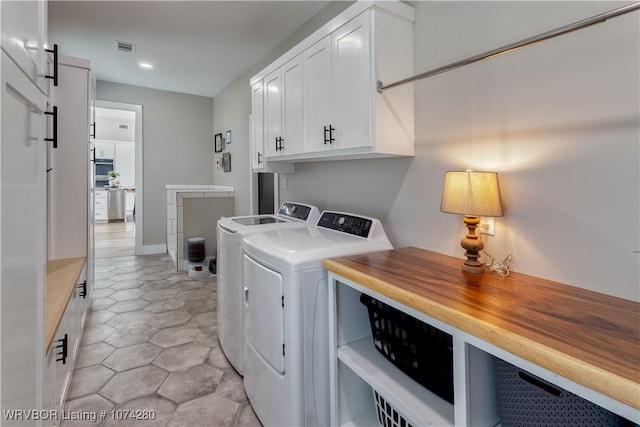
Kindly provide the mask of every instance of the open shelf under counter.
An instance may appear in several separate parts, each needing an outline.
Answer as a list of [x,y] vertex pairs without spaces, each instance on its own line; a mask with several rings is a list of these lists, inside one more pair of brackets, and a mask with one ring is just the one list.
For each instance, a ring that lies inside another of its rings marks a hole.
[[[445,414],[444,420],[430,425],[495,426],[502,421],[498,399],[495,365],[496,359],[501,359],[534,376],[632,422],[640,424],[640,372],[638,368],[640,349],[640,307],[638,303],[515,272],[506,278],[493,273],[471,274],[461,271],[459,259],[416,248],[397,249],[325,260],[324,267],[328,271],[329,285],[330,365],[331,415],[335,425],[368,425],[359,416],[376,419],[373,389],[408,420],[412,412],[425,413]],[[361,294],[366,294],[452,336],[453,372],[455,396],[454,405],[450,405],[412,380],[379,353],[372,343],[370,318],[360,299]],[[412,425],[429,425],[427,417],[425,423],[411,419]]]
[[[454,405],[441,398],[423,387],[401,371],[375,349],[371,336],[339,347],[337,351],[337,358],[375,390],[413,425],[420,426],[454,426]],[[359,423],[372,420],[371,414],[364,414],[362,419],[358,419],[344,425],[372,425]]]

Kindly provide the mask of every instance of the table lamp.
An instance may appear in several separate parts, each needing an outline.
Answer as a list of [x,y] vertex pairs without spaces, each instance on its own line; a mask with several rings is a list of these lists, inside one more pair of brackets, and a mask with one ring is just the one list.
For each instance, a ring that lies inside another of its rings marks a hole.
[[482,273],[484,269],[482,264],[477,260],[480,256],[479,252],[484,248],[484,244],[475,230],[480,222],[479,216],[503,216],[497,172],[479,172],[470,170],[458,172],[446,172],[441,204],[440,212],[459,214],[464,215],[464,222],[469,231],[461,241],[461,245],[465,250],[466,259],[462,266],[462,270],[471,273]]

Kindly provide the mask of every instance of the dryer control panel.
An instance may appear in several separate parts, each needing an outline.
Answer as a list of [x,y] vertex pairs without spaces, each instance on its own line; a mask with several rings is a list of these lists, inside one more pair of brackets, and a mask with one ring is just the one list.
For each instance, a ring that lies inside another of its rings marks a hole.
[[328,212],[324,211],[317,224],[317,226],[326,228],[349,234],[355,235],[359,237],[368,238],[373,222],[370,218],[359,217],[347,214],[336,212]]
[[287,202],[283,203],[278,212],[278,214],[305,221],[307,220],[309,216],[311,211],[311,207],[305,205],[293,203]]

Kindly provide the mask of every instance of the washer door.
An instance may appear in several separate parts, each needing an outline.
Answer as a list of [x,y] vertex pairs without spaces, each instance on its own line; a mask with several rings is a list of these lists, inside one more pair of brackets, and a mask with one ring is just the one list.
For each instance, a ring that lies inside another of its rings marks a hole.
[[282,305],[283,291],[283,279],[280,273],[264,266],[244,254],[243,259],[245,293],[244,297],[245,325],[245,338],[266,361],[277,371],[284,374],[284,309]]

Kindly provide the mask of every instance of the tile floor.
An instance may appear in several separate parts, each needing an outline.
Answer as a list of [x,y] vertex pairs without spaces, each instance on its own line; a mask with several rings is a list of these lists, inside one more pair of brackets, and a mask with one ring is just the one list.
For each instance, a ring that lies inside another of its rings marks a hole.
[[[65,408],[68,413],[82,411],[99,414],[104,410],[109,414],[104,420],[65,420],[61,427],[158,426],[212,427],[219,426],[261,426],[248,401],[243,388],[242,379],[229,364],[220,348],[217,335],[216,294],[215,279],[201,280],[190,279],[184,272],[176,272],[169,257],[156,255],[95,259],[96,278],[92,306],[88,316]],[[115,415],[128,411],[154,411],[155,419],[144,421],[131,418],[116,420]]]

